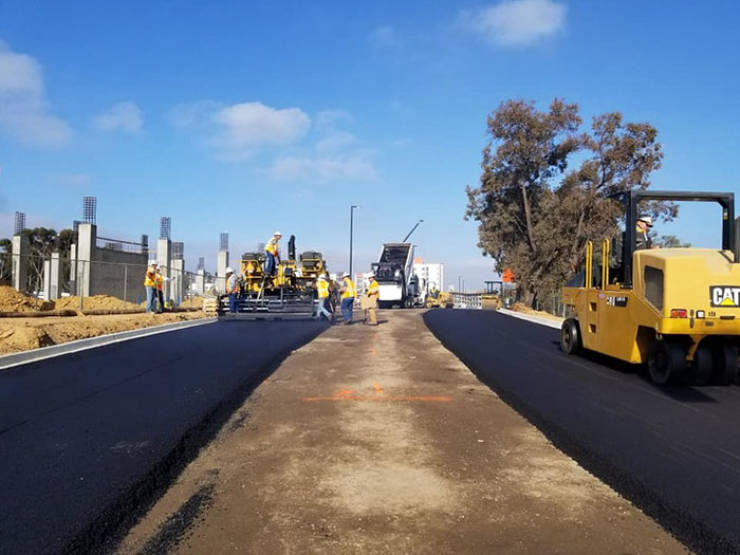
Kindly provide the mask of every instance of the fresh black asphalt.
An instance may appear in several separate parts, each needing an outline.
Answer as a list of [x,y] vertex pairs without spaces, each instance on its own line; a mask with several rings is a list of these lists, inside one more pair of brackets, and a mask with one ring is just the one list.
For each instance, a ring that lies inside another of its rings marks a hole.
[[599,355],[569,356],[560,351],[558,330],[489,311],[439,310],[425,313],[426,324],[442,342],[476,373],[479,378],[542,430],[554,443],[657,520],[690,548],[703,553],[740,552],[740,388],[736,386],[676,387],[660,388],[651,384],[635,367]]
[[0,372],[0,553],[39,553],[109,551],[116,541],[207,441],[240,403],[290,352],[315,337],[325,326],[315,322],[231,322],[216,323],[150,336],[38,362]]

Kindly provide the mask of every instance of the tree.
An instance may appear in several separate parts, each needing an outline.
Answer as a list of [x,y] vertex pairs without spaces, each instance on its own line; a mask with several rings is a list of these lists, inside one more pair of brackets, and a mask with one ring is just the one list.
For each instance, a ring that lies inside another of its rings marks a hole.
[[680,240],[677,236],[673,235],[662,235],[661,237],[652,237],[652,243],[655,247],[664,248],[690,248],[692,243],[685,243]]
[[536,291],[537,283],[562,253],[551,251],[547,244],[550,231],[542,225],[547,207],[552,203],[550,179],[566,170],[568,156],[580,148],[584,139],[576,133],[581,122],[577,114],[577,106],[555,99],[547,112],[538,112],[532,102],[510,100],[501,104],[497,110],[488,117],[488,132],[491,138],[483,150],[482,171],[479,189],[467,188],[468,202],[466,217],[479,221],[479,248],[495,259],[499,273],[505,267],[510,268],[517,277],[525,302],[532,304]]
[[[612,112],[594,118],[589,133],[579,133],[580,121],[577,105],[555,100],[547,113],[537,111],[532,103],[509,101],[502,104],[488,119],[488,131],[491,137],[483,152],[480,188],[467,188],[469,202],[466,217],[479,221],[479,245],[485,253],[495,258],[498,271],[507,266],[512,269],[523,292],[523,301],[532,305],[536,295],[553,293],[583,263],[586,241],[619,236],[618,224],[623,210],[614,198],[635,187],[648,188],[650,173],[661,166],[662,153],[655,128],[647,123],[623,123],[621,114]],[[658,218],[669,219],[675,215],[677,208],[669,203],[654,203],[644,208]],[[565,174],[570,157],[579,150],[588,153],[578,168]],[[553,182],[557,176],[563,176],[558,183]]]

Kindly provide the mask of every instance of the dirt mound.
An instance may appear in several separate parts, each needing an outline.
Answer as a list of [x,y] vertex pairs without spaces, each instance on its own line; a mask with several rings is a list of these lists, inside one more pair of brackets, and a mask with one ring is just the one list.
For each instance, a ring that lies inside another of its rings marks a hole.
[[204,298],[200,296],[195,296],[191,298],[184,300],[180,305],[181,308],[194,308],[203,309],[203,302]]
[[[140,309],[142,305],[124,301],[116,297],[105,295],[97,295],[83,298],[83,310],[108,310],[131,309]],[[60,310],[68,309],[75,310],[79,310],[80,304],[80,298],[76,296],[59,298],[55,303],[55,309]]]
[[37,300],[33,297],[22,294],[10,286],[0,286],[0,311],[5,312],[27,312],[39,310],[45,311],[54,309],[54,303],[42,300]]
[[510,309],[513,311],[531,315],[543,317],[551,319],[561,320],[563,319],[559,317],[544,311],[539,311],[532,308],[520,302],[517,302],[512,305]]

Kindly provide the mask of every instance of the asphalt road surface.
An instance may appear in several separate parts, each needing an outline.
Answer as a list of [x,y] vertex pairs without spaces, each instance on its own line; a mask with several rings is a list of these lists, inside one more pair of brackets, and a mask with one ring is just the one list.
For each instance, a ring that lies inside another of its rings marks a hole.
[[325,326],[315,322],[221,322],[146,337],[0,371],[0,552],[13,554],[70,551],[109,550],[218,429],[245,397],[293,350],[315,337]]
[[740,388],[714,386],[657,388],[633,367],[597,355],[569,357],[560,351],[558,330],[488,311],[434,310],[425,315],[425,322],[440,340],[476,373],[478,377],[545,432],[551,440],[589,470],[630,499],[690,547],[700,552],[740,552]]

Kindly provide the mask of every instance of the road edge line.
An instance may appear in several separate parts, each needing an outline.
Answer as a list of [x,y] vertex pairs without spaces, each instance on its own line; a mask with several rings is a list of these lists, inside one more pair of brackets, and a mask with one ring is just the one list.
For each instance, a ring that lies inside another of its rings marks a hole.
[[549,327],[556,329],[561,329],[562,323],[556,322],[543,317],[534,316],[521,313],[502,308],[497,311],[503,314],[541,325]]
[[170,323],[96,336],[16,353],[0,355],[0,371],[35,362],[105,346],[147,336],[214,323],[219,319],[216,318],[205,318],[193,320]]

